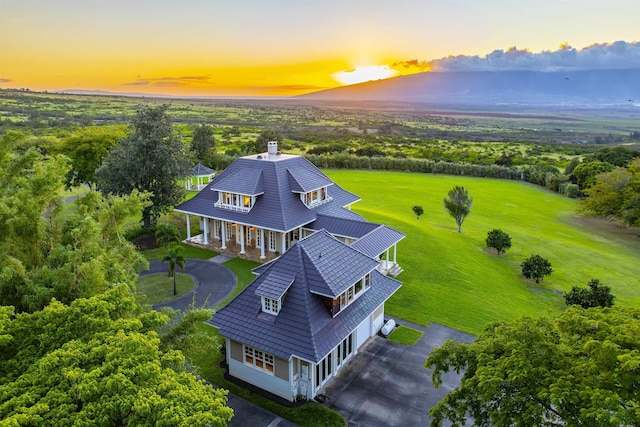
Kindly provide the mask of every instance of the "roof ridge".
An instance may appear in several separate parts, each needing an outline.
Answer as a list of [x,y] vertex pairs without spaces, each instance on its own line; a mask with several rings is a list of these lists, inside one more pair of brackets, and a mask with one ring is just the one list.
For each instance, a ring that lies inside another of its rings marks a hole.
[[304,303],[304,316],[306,317],[305,328],[310,338],[310,341],[313,353],[316,359],[318,359],[318,348],[316,344],[315,335],[312,326],[312,322],[310,316],[310,303],[309,299],[316,297],[310,292],[307,277],[306,261],[304,257],[308,257],[302,245],[296,244],[293,246],[296,247],[299,252],[300,261],[299,270],[302,272],[296,276],[296,280],[300,279],[303,283],[301,284],[303,289],[305,290],[303,299]]

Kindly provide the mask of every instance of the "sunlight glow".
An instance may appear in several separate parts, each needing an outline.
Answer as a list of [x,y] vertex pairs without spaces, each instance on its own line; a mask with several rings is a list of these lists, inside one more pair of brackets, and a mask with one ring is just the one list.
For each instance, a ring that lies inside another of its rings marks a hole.
[[350,85],[375,80],[385,79],[393,76],[398,72],[386,65],[376,65],[374,66],[361,66],[351,70],[342,71],[332,74],[332,77],[340,83],[344,85]]

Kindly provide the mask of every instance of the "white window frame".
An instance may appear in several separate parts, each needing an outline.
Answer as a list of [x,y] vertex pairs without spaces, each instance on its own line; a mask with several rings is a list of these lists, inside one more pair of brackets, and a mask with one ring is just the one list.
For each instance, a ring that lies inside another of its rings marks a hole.
[[243,345],[243,363],[256,369],[271,375],[275,375],[275,358],[273,355],[246,345]]
[[214,208],[215,207],[239,211],[242,212],[249,212],[255,204],[256,199],[256,195],[247,195],[236,193],[224,192],[220,191],[218,201],[214,203]]
[[281,300],[266,297],[262,297],[262,311],[266,313],[277,315],[278,315],[281,308]]
[[268,247],[269,251],[273,252],[277,251],[277,233],[273,231],[269,231],[268,236]]
[[331,201],[332,199],[328,194],[327,187],[323,187],[309,192],[304,193],[300,193],[300,198],[303,203],[309,208],[311,208]]
[[[334,316],[351,304],[361,296],[364,292],[370,288],[371,284],[371,272],[364,276],[364,277],[354,284],[345,290],[338,298],[339,304],[339,308],[338,312],[334,314]],[[356,284],[360,284],[360,290],[356,292]]]

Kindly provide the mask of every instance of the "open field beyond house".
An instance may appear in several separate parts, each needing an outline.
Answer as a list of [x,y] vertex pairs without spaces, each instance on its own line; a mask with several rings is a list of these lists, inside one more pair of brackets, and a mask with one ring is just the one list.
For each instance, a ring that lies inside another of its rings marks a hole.
[[[577,202],[535,186],[511,181],[450,176],[370,171],[326,170],[327,175],[344,188],[359,195],[363,199],[352,208],[370,221],[386,224],[405,233],[407,237],[398,244],[398,261],[405,271],[398,277],[404,285],[388,302],[386,309],[389,314],[423,325],[435,322],[476,334],[489,322],[509,320],[522,316],[537,316],[551,314],[564,308],[563,291],[569,291],[573,285],[585,287],[590,278],[597,278],[611,289],[616,298],[615,304],[640,307],[640,238],[637,233],[624,232],[612,224],[581,218],[576,212]],[[473,198],[473,207],[462,227],[462,233],[457,233],[455,221],[444,211],[443,202],[448,190],[457,184],[466,187]],[[540,284],[524,279],[520,273],[520,263],[532,253],[538,253],[552,263],[554,272]],[[511,235],[513,246],[505,255],[498,256],[486,249],[484,241],[488,230],[499,228]],[[422,205],[425,213],[418,221],[410,208],[414,205]]]

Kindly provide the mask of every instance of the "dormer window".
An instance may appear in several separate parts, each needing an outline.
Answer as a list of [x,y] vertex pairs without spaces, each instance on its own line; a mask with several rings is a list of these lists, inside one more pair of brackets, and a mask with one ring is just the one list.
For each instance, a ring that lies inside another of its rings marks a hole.
[[365,292],[371,285],[371,272],[362,278],[344,291],[339,297],[334,300],[333,309],[333,314],[334,316],[353,302]]
[[281,300],[277,299],[274,299],[266,297],[262,297],[262,311],[268,313],[276,315],[278,315],[279,312],[281,307]]
[[301,199],[306,206],[310,208],[314,207],[332,200],[327,191],[327,187],[322,187],[322,188],[311,191],[304,193],[300,193]]
[[244,212],[249,212],[254,205],[256,200],[256,196],[247,195],[220,191],[218,200],[214,206],[216,207],[234,210]]

